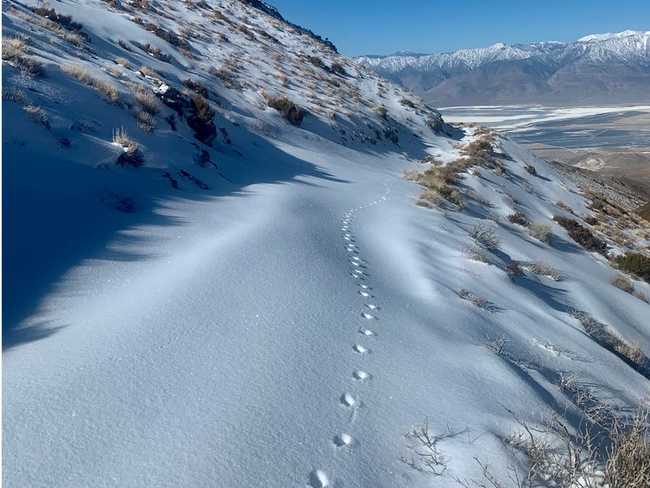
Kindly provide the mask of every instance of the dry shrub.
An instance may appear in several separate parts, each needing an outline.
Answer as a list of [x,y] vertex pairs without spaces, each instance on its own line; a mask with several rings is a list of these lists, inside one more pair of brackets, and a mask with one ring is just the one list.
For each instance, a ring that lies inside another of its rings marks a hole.
[[571,315],[579,321],[587,333],[596,342],[602,347],[614,353],[631,367],[645,377],[650,379],[650,360],[640,348],[638,345],[631,345],[620,338],[609,330],[607,325],[598,321],[584,311],[572,310]]
[[536,262],[534,263],[520,263],[521,268],[534,274],[547,277],[555,281],[560,281],[562,278],[560,271],[548,264],[543,262]]
[[507,218],[509,222],[523,226],[527,226],[529,222],[528,219],[524,213],[517,211],[512,214],[508,215]]
[[72,77],[85,84],[90,85],[94,79],[86,68],[78,64],[66,64],[59,67],[62,71]]
[[115,86],[111,83],[103,80],[95,79],[92,86],[98,91],[104,95],[109,102],[115,103],[119,101],[119,92]]
[[623,256],[618,257],[615,262],[623,270],[636,276],[650,283],[650,257],[637,253],[628,253]]
[[77,64],[67,64],[60,67],[62,71],[72,77],[103,94],[108,101],[115,103],[119,101],[119,92],[115,86],[110,82],[93,77],[85,67]]
[[27,101],[24,93],[22,90],[14,88],[9,88],[3,87],[2,92],[2,101],[9,101],[21,104],[23,104]]
[[20,38],[16,37],[2,37],[2,60],[14,61],[26,55],[26,44],[24,40]]
[[599,253],[605,255],[607,250],[607,244],[598,238],[594,236],[590,230],[584,227],[578,222],[576,220],[559,216],[554,216],[553,220],[566,229],[570,237],[579,244],[589,251],[594,251]]
[[458,296],[462,299],[468,301],[474,305],[480,308],[491,312],[495,311],[496,307],[490,302],[486,299],[477,295],[470,291],[466,289],[460,289],[458,292]]
[[123,57],[119,57],[115,59],[115,63],[126,68],[128,68],[129,67],[129,63],[127,59]]
[[155,118],[149,113],[143,110],[136,113],[136,119],[138,127],[145,131],[147,133],[151,133],[155,127]]
[[153,116],[160,112],[160,107],[157,99],[154,93],[150,90],[146,88],[141,86],[137,86],[133,91],[134,98],[143,111],[148,113]]
[[130,138],[124,128],[121,128],[113,131],[113,143],[120,146],[122,151],[116,162],[117,165],[124,167],[126,166],[139,167],[144,164],[144,158],[140,150],[137,142]]
[[32,105],[31,104],[23,107],[23,109],[33,121],[38,123],[48,129],[50,129],[50,125],[48,116],[45,110],[38,106]]
[[628,278],[623,275],[619,274],[611,279],[610,282],[612,285],[628,293],[634,293],[634,286],[632,282]]
[[445,166],[435,167],[430,168],[423,172],[411,172],[406,175],[407,178],[418,183],[427,189],[419,198],[432,204],[441,203],[442,199],[454,204],[460,208],[464,207],[464,201],[462,195],[457,189],[451,186],[458,182],[458,173],[465,168],[463,160],[458,160]]
[[550,243],[552,238],[551,228],[548,224],[534,223],[529,225],[528,229],[531,236],[536,239],[546,243]]
[[646,488],[650,486],[650,419],[647,410],[638,411],[627,425],[620,422],[610,431],[610,445],[605,466],[604,481],[609,488]]
[[490,261],[489,257],[486,251],[482,247],[475,245],[469,245],[464,250],[464,254],[470,259],[474,261],[485,263],[489,263]]
[[160,76],[159,75],[156,71],[149,67],[144,65],[139,68],[139,73],[146,77],[158,78]]
[[266,99],[268,106],[280,112],[289,123],[295,126],[300,126],[304,118],[305,112],[292,101],[285,97],[275,97],[266,95]]
[[491,135],[482,135],[463,147],[462,154],[474,164],[491,169],[498,170],[501,175],[505,170],[502,164],[498,161],[496,152],[494,150],[493,145],[494,137]]
[[481,223],[474,226],[470,232],[470,236],[479,244],[488,249],[496,249],[499,244],[499,240],[493,227],[482,223]]

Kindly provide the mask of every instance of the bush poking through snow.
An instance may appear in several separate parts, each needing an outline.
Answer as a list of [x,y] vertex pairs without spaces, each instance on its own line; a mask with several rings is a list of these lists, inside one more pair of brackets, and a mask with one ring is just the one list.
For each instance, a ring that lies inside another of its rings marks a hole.
[[139,167],[144,164],[144,158],[137,143],[132,139],[128,135],[124,128],[119,128],[121,129],[114,130],[112,139],[113,143],[121,147],[122,151],[116,162],[117,165],[124,167],[126,166]]
[[471,245],[464,248],[464,253],[469,259],[477,262],[488,263],[490,262],[489,256],[487,252],[481,247],[476,245]]
[[409,99],[405,98],[400,99],[400,103],[402,106],[411,108],[415,109],[416,107],[415,103]]
[[160,107],[157,99],[154,93],[150,90],[141,86],[139,86],[134,89],[133,94],[136,101],[143,111],[153,116],[160,112]]
[[561,281],[562,277],[560,271],[548,264],[543,262],[535,262],[533,263],[520,263],[520,267],[525,270],[536,275],[543,276],[551,279],[554,281]]
[[619,268],[640,278],[650,283],[650,257],[636,253],[628,253],[623,256],[619,256],[615,261]]
[[442,476],[447,469],[447,459],[439,449],[438,444],[442,441],[459,435],[465,431],[455,432],[448,428],[446,433],[435,435],[430,431],[428,419],[426,417],[423,423],[415,426],[408,432],[404,435],[408,455],[404,455],[400,457],[401,461],[417,471],[437,476]]
[[632,282],[628,278],[623,275],[619,274],[610,280],[610,283],[614,286],[628,293],[634,293],[634,286]]
[[491,250],[497,248],[499,244],[499,240],[497,236],[494,228],[485,224],[481,223],[476,225],[475,225],[470,233],[470,235],[474,240],[485,248]]
[[300,126],[304,118],[305,112],[293,102],[285,97],[277,97],[267,96],[266,98],[268,106],[280,112],[289,123],[295,126]]
[[528,219],[524,213],[518,211],[507,216],[508,221],[514,224],[517,224],[522,226],[526,226],[529,224]]
[[43,74],[43,65],[38,61],[31,57],[27,56],[27,48],[24,40],[17,37],[3,37],[2,42],[2,60],[12,63],[24,77],[31,78],[37,77]]
[[536,239],[546,243],[550,243],[552,239],[552,234],[550,225],[538,223],[534,223],[529,225],[528,229],[531,236]]
[[32,105],[27,105],[23,107],[24,110],[33,121],[43,126],[47,129],[50,130],[50,125],[48,116],[44,109],[38,106]]
[[155,118],[149,113],[143,110],[136,113],[136,119],[138,127],[142,129],[145,133],[151,133],[155,127]]
[[94,78],[87,69],[80,65],[76,64],[68,64],[60,66],[62,71],[72,77],[103,94],[108,101],[115,103],[119,101],[119,92],[115,86],[110,82]]
[[530,175],[535,176],[538,174],[536,169],[535,166],[534,166],[530,164],[526,164],[525,167],[525,169]]
[[210,106],[208,101],[198,93],[191,97],[191,113],[187,118],[188,125],[194,130],[196,138],[207,145],[211,145],[217,133],[213,118],[215,113]]
[[566,229],[570,237],[579,244],[589,251],[594,251],[605,255],[607,250],[607,244],[593,235],[591,231],[580,224],[576,220],[560,216],[554,216],[553,220]]
[[616,354],[622,359],[631,367],[650,380],[650,360],[637,345],[632,345],[622,340],[610,331],[607,325],[596,320],[587,313],[583,311],[573,310],[570,314],[579,321],[587,333],[591,336],[593,340],[606,349]]
[[462,299],[468,301],[474,305],[482,309],[492,312],[496,310],[496,307],[490,302],[486,299],[477,295],[466,289],[460,289],[458,292],[458,296]]
[[464,208],[464,202],[463,197],[459,190],[451,186],[457,183],[458,179],[458,174],[466,168],[465,164],[465,160],[459,159],[445,166],[440,166],[432,167],[423,172],[418,173],[414,172],[406,173],[405,176],[408,180],[414,181],[426,188],[426,191],[419,196],[418,205],[432,207],[441,203],[443,199],[455,205],[459,208]]
[[2,37],[2,60],[14,61],[26,55],[26,44],[24,40],[20,38],[16,37]]

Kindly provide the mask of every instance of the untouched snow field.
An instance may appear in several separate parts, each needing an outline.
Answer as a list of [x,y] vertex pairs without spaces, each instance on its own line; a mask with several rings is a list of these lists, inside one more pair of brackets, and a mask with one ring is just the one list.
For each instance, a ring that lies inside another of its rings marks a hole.
[[[139,12],[175,31],[183,23],[194,28],[191,57],[128,19],[134,15],[88,0],[57,2],[54,8],[81,23],[93,42],[82,49],[71,48],[44,27],[30,33],[23,3],[8,1],[3,11],[4,35],[28,35],[30,54],[46,64],[43,78],[23,78],[13,64],[4,62],[3,87],[19,89],[48,115],[47,127],[16,101],[3,101],[4,221],[3,481],[7,487],[394,487],[459,486],[455,478],[480,478],[476,455],[499,474],[523,464],[501,441],[518,427],[511,413],[532,424],[554,413],[576,422],[576,411],[558,385],[562,374],[570,374],[595,395],[631,409],[650,397],[649,380],[587,334],[573,312],[583,311],[606,325],[612,334],[650,355],[649,304],[609,284],[616,273],[604,257],[582,250],[551,218],[555,215],[589,216],[586,198],[547,164],[506,139],[496,141],[507,174],[480,169],[463,175],[462,188],[473,196],[463,211],[415,206],[420,187],[402,177],[405,169],[422,168],[425,154],[448,163],[477,135],[469,128],[461,140],[449,138],[433,110],[403,103],[408,94],[356,66],[312,37],[238,0],[190,8],[179,2],[152,2],[169,17]],[[206,85],[219,130],[211,146],[199,142],[179,115],[175,131],[163,120],[174,111],[160,103],[153,133],[137,127],[127,81],[159,89],[158,82],[127,69],[115,80],[105,70],[117,55],[127,57],[131,66],[149,65],[173,87],[189,74]],[[432,433],[451,434],[440,443],[447,469],[440,478],[409,467],[409,440],[403,434],[426,421]],[[82,62],[93,75],[111,80],[131,106],[112,103],[57,68],[65,62]],[[146,163],[140,168],[121,168],[113,164],[123,150],[111,142],[114,129],[123,127],[139,142]],[[470,233],[478,223],[492,227],[499,241],[486,263],[469,260]],[[308,111],[300,128],[292,126],[265,103],[263,92],[284,94]],[[543,244],[505,218],[517,209],[551,227],[555,240]],[[512,261],[544,262],[560,271],[560,281],[528,273],[510,277],[505,270]],[[119,47],[118,39],[150,42],[176,58],[170,63]],[[207,70],[237,56],[240,88],[228,88]],[[329,72],[316,79],[304,53],[344,65],[345,75]],[[271,32],[281,44],[252,41],[234,22]],[[195,162],[205,150],[216,167]],[[650,286],[635,280],[636,289],[650,296]],[[292,75],[286,85],[279,81],[279,68]],[[525,166],[533,164],[539,176],[531,176]],[[216,21],[218,8],[230,21]]]

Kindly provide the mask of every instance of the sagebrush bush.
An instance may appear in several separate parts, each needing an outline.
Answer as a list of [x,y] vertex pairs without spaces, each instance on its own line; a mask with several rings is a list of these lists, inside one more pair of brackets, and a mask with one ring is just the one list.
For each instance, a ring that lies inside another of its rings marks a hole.
[[623,256],[616,257],[615,263],[623,270],[636,276],[650,283],[650,257],[637,253],[628,253]]
[[2,37],[2,59],[12,61],[26,55],[26,44],[24,40],[20,38],[16,37]]
[[509,222],[523,226],[527,226],[529,222],[528,223],[528,219],[524,213],[517,211],[512,214],[508,215],[507,218]]
[[59,67],[63,72],[76,79],[82,83],[96,90],[105,96],[107,100],[114,103],[119,101],[119,92],[115,86],[110,82],[93,77],[88,70],[88,69],[78,64],[66,64]]
[[122,151],[116,162],[117,165],[124,167],[126,166],[139,167],[144,164],[144,158],[137,142],[131,138],[129,136],[124,128],[113,130],[113,137],[112,139],[113,143],[121,147]]
[[475,241],[484,247],[488,249],[496,249],[499,244],[499,240],[493,227],[482,223],[479,223],[472,228],[470,235]]
[[33,121],[38,123],[48,129],[50,129],[49,117],[48,116],[44,109],[39,106],[31,105],[31,104],[23,107],[23,109]]
[[551,228],[549,225],[540,223],[534,223],[529,225],[528,229],[531,236],[536,239],[546,243],[550,243],[552,238]]
[[295,126],[300,126],[304,118],[305,112],[293,102],[285,97],[279,97],[267,96],[266,98],[268,106],[282,113],[282,114],[289,123]]
[[632,282],[626,277],[622,275],[617,275],[609,281],[614,286],[628,293],[634,293],[634,286]]
[[589,251],[594,251],[602,254],[606,254],[607,248],[607,244],[592,234],[590,230],[584,227],[578,222],[576,220],[560,216],[554,216],[553,220],[566,229],[570,237],[579,244]]
[[160,112],[160,106],[157,98],[151,90],[141,86],[137,86],[133,91],[133,94],[136,101],[143,110],[153,116]]

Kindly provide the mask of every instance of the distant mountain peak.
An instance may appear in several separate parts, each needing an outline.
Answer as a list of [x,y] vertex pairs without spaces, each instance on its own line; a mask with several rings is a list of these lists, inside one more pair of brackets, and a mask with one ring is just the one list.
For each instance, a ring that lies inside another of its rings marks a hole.
[[486,47],[461,49],[451,52],[423,55],[402,54],[380,57],[358,57],[357,62],[421,95],[431,103],[443,105],[459,103],[521,103],[550,101],[573,102],[590,100],[595,102],[646,101],[650,98],[647,88],[650,84],[650,31],[626,30],[618,33],[591,34],[572,42],[544,41],[525,44],[509,44],[498,42]]

